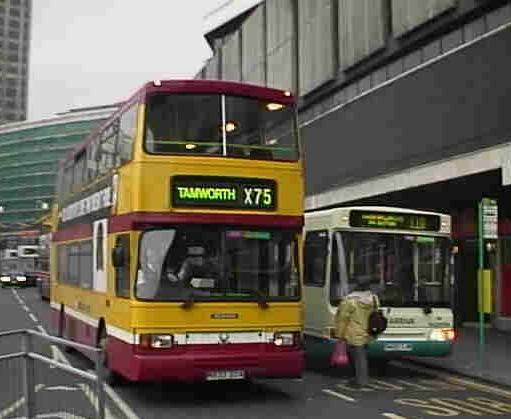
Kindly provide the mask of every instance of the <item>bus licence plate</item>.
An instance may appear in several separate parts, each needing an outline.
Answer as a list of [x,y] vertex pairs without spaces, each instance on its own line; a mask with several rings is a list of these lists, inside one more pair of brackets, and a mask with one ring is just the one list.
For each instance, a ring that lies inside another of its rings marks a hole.
[[389,343],[384,345],[384,351],[392,352],[393,351],[397,351],[408,352],[413,350],[412,345],[407,343]]
[[245,371],[241,370],[222,370],[220,371],[212,371],[207,373],[206,378],[207,381],[228,380],[237,380],[244,379],[245,377]]

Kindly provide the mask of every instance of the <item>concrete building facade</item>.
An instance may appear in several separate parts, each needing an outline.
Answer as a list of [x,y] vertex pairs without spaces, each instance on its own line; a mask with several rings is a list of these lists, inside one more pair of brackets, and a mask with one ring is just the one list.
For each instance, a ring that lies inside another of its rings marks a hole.
[[0,123],[25,120],[27,116],[28,84],[32,4],[32,0],[0,0]]
[[511,329],[511,208],[508,202],[511,182],[511,120],[507,115],[511,99],[511,80],[508,76],[511,60],[511,1],[500,0],[266,0],[208,33],[206,37],[214,49],[214,55],[196,77],[239,80],[289,89],[300,96],[300,122],[306,162],[306,206],[309,210],[356,204],[392,205],[450,213],[453,217],[454,239],[458,249],[456,276],[457,292],[456,309],[461,321],[474,321],[477,317],[477,206],[482,197],[495,198],[499,205],[499,238],[496,249],[486,261],[493,271],[494,311],[488,319],[500,328]]

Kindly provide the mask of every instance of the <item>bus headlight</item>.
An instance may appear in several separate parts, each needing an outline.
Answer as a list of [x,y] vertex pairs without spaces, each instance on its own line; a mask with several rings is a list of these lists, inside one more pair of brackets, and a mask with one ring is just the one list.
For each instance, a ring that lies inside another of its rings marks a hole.
[[140,346],[147,349],[151,349],[152,348],[157,349],[161,349],[172,348],[174,345],[174,336],[172,335],[143,334],[140,337]]
[[1,282],[9,282],[11,281],[11,277],[9,276],[1,276],[0,279]]
[[292,346],[297,344],[297,334],[291,332],[288,332],[284,333],[275,333],[273,341],[274,345],[279,347],[286,346]]
[[445,328],[441,329],[434,329],[432,330],[430,335],[430,339],[436,341],[453,341],[455,338],[455,332],[453,328]]

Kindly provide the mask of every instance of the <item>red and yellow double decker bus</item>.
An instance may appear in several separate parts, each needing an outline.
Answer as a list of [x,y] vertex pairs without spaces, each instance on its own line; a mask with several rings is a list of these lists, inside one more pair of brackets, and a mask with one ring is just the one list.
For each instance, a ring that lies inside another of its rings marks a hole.
[[210,380],[300,376],[303,368],[301,274],[301,233],[303,222],[303,178],[294,98],[289,92],[232,82],[191,80],[187,81],[157,81],[146,84],[61,163],[58,188],[58,220],[55,224],[52,243],[52,277],[51,304],[54,324],[59,335],[84,343],[104,347],[109,376],[119,375],[133,381],[158,380]]

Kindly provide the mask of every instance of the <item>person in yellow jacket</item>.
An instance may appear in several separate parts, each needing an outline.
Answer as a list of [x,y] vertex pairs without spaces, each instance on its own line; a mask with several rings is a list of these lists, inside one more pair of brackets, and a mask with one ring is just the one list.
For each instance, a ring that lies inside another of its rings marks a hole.
[[370,291],[370,283],[367,281],[358,283],[354,291],[346,296],[339,304],[336,315],[336,335],[338,339],[346,341],[351,364],[354,369],[355,375],[355,384],[358,386],[363,386],[368,384],[369,375],[367,353],[367,345],[373,338],[368,331],[369,316],[374,309],[380,305],[377,296]]

